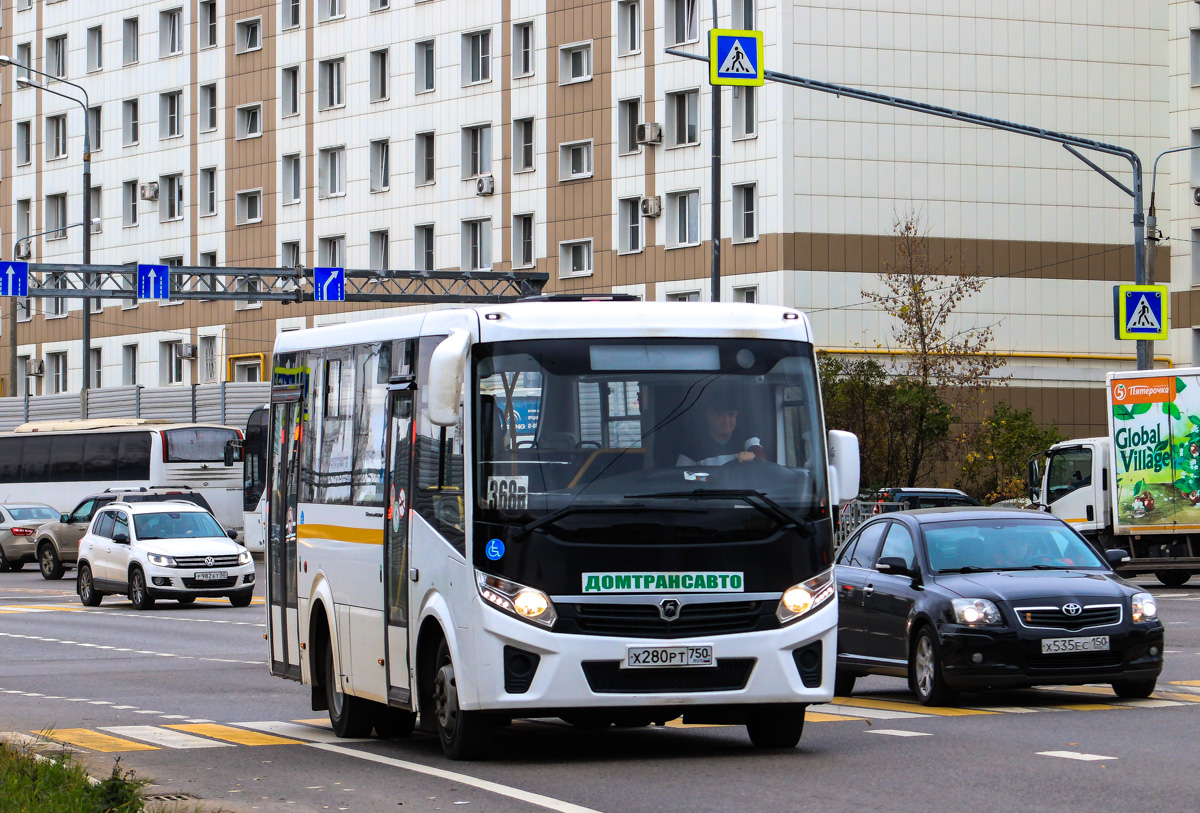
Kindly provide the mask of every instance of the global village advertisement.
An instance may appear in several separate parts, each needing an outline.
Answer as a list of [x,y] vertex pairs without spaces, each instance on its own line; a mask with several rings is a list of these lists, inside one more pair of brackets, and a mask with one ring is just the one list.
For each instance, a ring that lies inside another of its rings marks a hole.
[[1191,376],[1188,382],[1178,376],[1110,379],[1111,426],[1116,468],[1117,526],[1200,525],[1200,380]]

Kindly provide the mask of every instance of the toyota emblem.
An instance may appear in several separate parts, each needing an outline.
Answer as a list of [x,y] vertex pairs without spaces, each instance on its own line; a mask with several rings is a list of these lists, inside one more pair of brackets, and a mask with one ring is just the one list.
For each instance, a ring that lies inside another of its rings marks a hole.
[[1079,615],[1082,613],[1083,609],[1081,605],[1077,603],[1070,603],[1063,605],[1062,610],[1066,616],[1074,617]]
[[665,621],[669,622],[678,618],[680,611],[680,601],[673,599],[664,599],[659,604],[659,610],[661,618]]
[[212,567],[214,564],[214,558],[210,556],[205,558],[204,563],[206,567]]

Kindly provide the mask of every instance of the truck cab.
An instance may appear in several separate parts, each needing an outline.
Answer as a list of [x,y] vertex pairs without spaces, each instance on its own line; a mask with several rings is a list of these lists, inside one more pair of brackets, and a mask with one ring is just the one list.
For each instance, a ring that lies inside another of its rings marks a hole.
[[1109,439],[1104,437],[1064,441],[1054,445],[1048,451],[1030,458],[1028,472],[1030,497],[1035,505],[1069,523],[1079,532],[1093,539],[1110,525],[1111,509],[1107,462],[1110,458]]

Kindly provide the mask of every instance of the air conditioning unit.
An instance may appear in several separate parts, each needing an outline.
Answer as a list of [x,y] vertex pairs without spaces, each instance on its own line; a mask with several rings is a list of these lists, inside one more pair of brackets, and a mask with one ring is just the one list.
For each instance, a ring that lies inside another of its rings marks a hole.
[[25,375],[31,377],[39,377],[44,375],[45,367],[43,359],[27,359],[25,363]]
[[652,196],[654,197],[642,198],[640,204],[641,215],[645,217],[659,217],[662,213],[662,201],[660,196]]
[[157,201],[159,196],[159,183],[154,181],[140,184],[140,199],[150,201]]
[[22,261],[29,260],[31,257],[31,251],[29,241],[24,240],[19,242],[18,241],[15,251],[15,259]]
[[177,354],[180,359],[193,359],[197,358],[197,349],[196,345],[183,343],[177,345]]
[[476,185],[476,194],[481,196],[494,194],[495,188],[494,177],[489,174],[485,175],[481,175],[477,178]]
[[[1200,187],[1193,187],[1192,191],[1193,193],[1193,203],[1198,206],[1200,206]],[[1200,0],[1196,1],[1200,3]]]
[[659,123],[649,122],[636,125],[635,139],[638,144],[661,144],[663,136],[662,131],[662,127]]

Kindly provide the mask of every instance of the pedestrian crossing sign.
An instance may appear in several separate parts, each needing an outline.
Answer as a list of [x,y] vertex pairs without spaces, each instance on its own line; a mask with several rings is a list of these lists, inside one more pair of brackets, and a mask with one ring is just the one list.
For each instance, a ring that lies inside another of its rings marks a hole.
[[765,82],[763,60],[763,31],[711,29],[709,42],[710,85],[753,86],[763,86]]
[[1169,323],[1169,291],[1166,285],[1116,285],[1114,289],[1115,337],[1122,340],[1166,341],[1168,337]]

